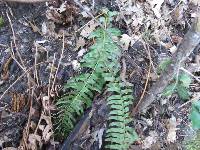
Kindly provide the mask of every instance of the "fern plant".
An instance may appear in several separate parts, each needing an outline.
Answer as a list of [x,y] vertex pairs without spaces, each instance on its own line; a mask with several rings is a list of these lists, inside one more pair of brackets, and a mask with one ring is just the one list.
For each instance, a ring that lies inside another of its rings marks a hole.
[[95,93],[102,91],[103,86],[108,87],[108,91],[114,94],[108,98],[108,104],[111,108],[109,120],[109,128],[107,131],[107,136],[106,141],[108,141],[107,146],[111,149],[127,149],[132,142],[136,139],[136,135],[132,128],[128,127],[128,125],[131,120],[129,117],[129,106],[132,102],[132,94],[131,90],[126,88],[120,80],[119,74],[120,66],[119,59],[121,55],[121,52],[117,45],[114,43],[111,37],[120,35],[120,31],[116,28],[112,28],[109,23],[112,16],[116,13],[111,13],[107,11],[104,19],[100,18],[102,19],[105,25],[105,29],[99,28],[90,35],[89,39],[93,38],[95,41],[94,45],[91,46],[89,51],[83,58],[81,62],[81,68],[87,68],[90,72],[81,74],[76,77],[70,79],[64,88],[70,92],[58,100],[57,105],[61,111],[59,113],[59,126],[60,132],[64,135],[70,132],[73,127],[77,117],[83,113],[84,109],[90,107],[93,98]]
[[87,108],[91,106],[91,102],[95,92],[101,92],[102,88],[105,83],[104,77],[105,79],[106,77],[107,65],[114,67],[116,63],[116,57],[120,54],[117,48],[117,47],[112,41],[106,33],[108,31],[111,35],[115,36],[119,35],[119,31],[113,28],[110,28],[105,31],[102,29],[97,29],[94,33],[93,32],[89,38],[96,38],[96,41],[94,45],[90,47],[90,52],[89,52],[84,56],[82,61],[81,62],[81,68],[85,67],[91,69],[91,73],[84,73],[74,78],[70,79],[64,88],[71,91],[69,94],[65,95],[60,99],[59,100],[57,104],[59,108],[61,111],[59,117],[59,121],[60,119],[59,125],[61,125],[60,129],[62,129],[62,133],[66,134],[67,133],[73,128],[73,124],[75,121],[75,116],[80,116],[83,112],[84,108]]
[[65,135],[72,129],[74,125],[73,125],[76,119],[75,118],[83,113],[84,108],[91,106],[91,102],[95,92],[101,92],[102,87],[105,83],[106,73],[108,71],[107,66],[109,65],[110,68],[116,66],[116,62],[119,60],[116,58],[120,56],[120,52],[115,43],[111,39],[108,35],[108,33],[114,36],[120,36],[120,31],[114,28],[110,28],[104,29],[99,28],[89,36],[89,39],[95,38],[95,44],[90,47],[90,51],[84,56],[81,62],[81,68],[87,68],[91,70],[91,72],[82,74],[74,78],[70,79],[66,85],[64,86],[65,90],[71,91],[70,93],[65,95],[57,101],[57,105],[60,110],[59,115],[59,129],[61,129],[61,133]]

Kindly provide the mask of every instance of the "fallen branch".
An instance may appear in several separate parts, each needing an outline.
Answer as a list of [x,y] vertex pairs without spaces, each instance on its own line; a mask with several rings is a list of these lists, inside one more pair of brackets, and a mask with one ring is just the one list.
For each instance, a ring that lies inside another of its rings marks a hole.
[[188,57],[198,45],[200,42],[200,17],[198,18],[197,18],[193,24],[192,28],[186,33],[183,40],[178,47],[177,51],[176,52],[173,56],[172,59],[172,63],[164,73],[163,71],[163,73],[153,86],[152,86],[148,92],[150,94],[145,95],[145,96],[142,102],[138,105],[137,110],[136,110],[133,108],[132,114],[135,115],[135,114],[144,110],[146,110],[146,108],[156,100],[158,94],[161,94],[166,87],[169,83],[177,74],[178,73],[181,66],[186,60]]

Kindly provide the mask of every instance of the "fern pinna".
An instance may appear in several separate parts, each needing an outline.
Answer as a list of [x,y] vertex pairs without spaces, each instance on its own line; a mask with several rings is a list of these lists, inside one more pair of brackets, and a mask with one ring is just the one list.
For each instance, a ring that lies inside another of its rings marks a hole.
[[101,92],[103,86],[107,86],[109,91],[114,94],[108,98],[108,103],[111,107],[110,115],[109,120],[109,128],[107,132],[107,147],[110,149],[124,149],[128,148],[129,144],[133,142],[135,135],[133,130],[127,125],[130,121],[129,114],[129,106],[132,102],[132,98],[130,90],[126,89],[122,82],[120,82],[119,74],[120,68],[119,57],[120,59],[121,52],[117,45],[113,41],[111,37],[115,37],[120,35],[120,31],[117,29],[112,27],[104,29],[100,28],[95,31],[90,35],[89,39],[93,38],[95,41],[94,45],[91,46],[89,51],[83,58],[81,62],[81,68],[87,68],[91,71],[88,73],[83,73],[76,77],[70,79],[64,88],[70,92],[58,100],[57,105],[61,111],[59,113],[59,126],[60,132],[64,135],[70,132],[73,127],[77,117],[81,115],[84,109],[90,107],[92,100],[94,96],[95,92]]

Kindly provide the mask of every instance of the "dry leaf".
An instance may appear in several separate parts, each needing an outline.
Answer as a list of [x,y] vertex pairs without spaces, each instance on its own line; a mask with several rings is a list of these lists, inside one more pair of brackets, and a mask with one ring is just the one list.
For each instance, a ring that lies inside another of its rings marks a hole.
[[89,14],[85,11],[82,11],[81,13],[84,18],[87,18],[91,16],[89,15],[87,15]]
[[161,16],[160,11],[161,7],[164,2],[164,0],[148,0],[148,2],[149,2],[151,6],[153,11],[157,18],[160,18]]
[[142,148],[145,149],[147,149],[151,147],[152,145],[152,144],[156,143],[157,138],[158,136],[157,132],[153,131],[150,131],[149,136],[144,139],[146,140],[143,140]]
[[129,35],[125,34],[123,34],[120,40],[121,44],[122,43],[121,47],[122,46],[124,50],[128,50],[129,45],[132,39]]
[[176,52],[177,48],[175,45],[173,46],[168,50],[172,53],[170,54],[174,54]]
[[29,136],[28,141],[33,144],[37,141],[41,141],[41,136],[34,134],[29,134]]
[[75,51],[79,49],[79,48],[84,46],[85,45],[85,41],[84,38],[81,37],[77,40],[76,45]]
[[43,107],[45,110],[49,110],[49,97],[48,96],[44,96],[42,99],[42,103]]
[[37,149],[38,148],[37,143],[38,143],[41,148],[42,145],[41,136],[34,134],[29,134],[28,141],[29,141],[28,145],[29,149]]
[[48,31],[46,22],[43,22],[42,25],[42,32],[44,35],[47,34]]
[[173,115],[169,120],[169,121],[167,125],[168,130],[167,141],[169,142],[173,142],[173,144],[176,140],[176,133],[177,127],[176,129],[177,124],[176,119]]
[[48,125],[51,125],[51,118],[50,117],[43,114],[42,113],[41,118],[45,120]]
[[83,54],[88,50],[84,49],[82,49],[78,52],[78,56],[76,57],[80,57],[84,55]]
[[72,62],[72,66],[74,70],[78,70],[80,68],[80,64],[77,60],[73,60]]
[[67,8],[66,3],[66,2],[65,2],[61,4],[60,8],[57,9],[59,13],[61,13],[65,11],[66,11]]
[[80,35],[84,37],[88,37],[95,29],[98,25],[99,24],[94,21],[96,20],[91,20],[82,30],[80,34]]
[[42,137],[45,142],[49,141],[51,136],[53,135],[52,128],[50,125],[47,125],[43,131],[42,136]]
[[42,132],[44,130],[45,126],[46,125],[38,125],[38,127]]

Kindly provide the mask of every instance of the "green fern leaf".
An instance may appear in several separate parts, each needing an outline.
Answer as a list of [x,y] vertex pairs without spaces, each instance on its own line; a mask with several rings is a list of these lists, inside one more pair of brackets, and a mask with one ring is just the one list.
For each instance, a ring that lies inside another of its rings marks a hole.
[[176,83],[171,83],[173,84],[168,85],[164,90],[162,94],[164,96],[171,96],[174,92],[176,89]]
[[197,101],[192,104],[192,108],[190,116],[191,122],[192,120],[192,125],[194,129],[200,129],[200,101]]
[[176,89],[177,87],[177,92],[179,96],[182,100],[188,100],[190,98],[190,94],[188,93],[188,89],[182,85],[177,85]]
[[106,137],[106,141],[110,143],[108,144],[107,144],[106,148],[113,149],[127,150],[131,143],[138,139],[138,138],[135,132],[128,125],[131,121],[130,117],[129,116],[129,108],[130,104],[132,104],[133,97],[132,96],[132,90],[124,86],[123,82],[122,84],[119,78],[116,78],[115,82],[109,83],[108,86],[108,91],[113,92],[113,95],[111,96],[107,99],[108,103],[110,106],[110,111],[108,120],[110,121],[108,130],[107,128]]
[[184,73],[180,75],[179,80],[184,87],[189,88],[189,84],[190,85],[192,81],[190,76],[188,74]]
[[[67,130],[63,130],[68,132],[73,128],[70,128],[74,122],[74,118],[68,116],[79,116],[83,113],[84,109],[90,107],[92,102],[93,97],[95,92],[101,92],[103,86],[107,81],[111,82],[115,80],[114,76],[108,76],[106,72],[110,72],[115,75],[119,70],[120,66],[118,62],[118,59],[120,55],[120,51],[116,45],[109,36],[107,32],[103,29],[99,28],[88,37],[97,39],[96,40],[95,44],[90,47],[90,51],[84,56],[81,62],[81,68],[87,68],[91,69],[91,73],[84,73],[78,76],[71,78],[68,82],[63,88],[67,91],[71,91],[70,94],[66,95],[58,100],[57,105],[59,109],[60,107],[61,112],[58,120],[65,120],[60,123],[61,128],[65,128],[68,122],[70,125]],[[108,29],[111,35],[115,36],[120,34],[119,30],[112,28],[113,29]],[[67,117],[68,119],[64,119]]]

